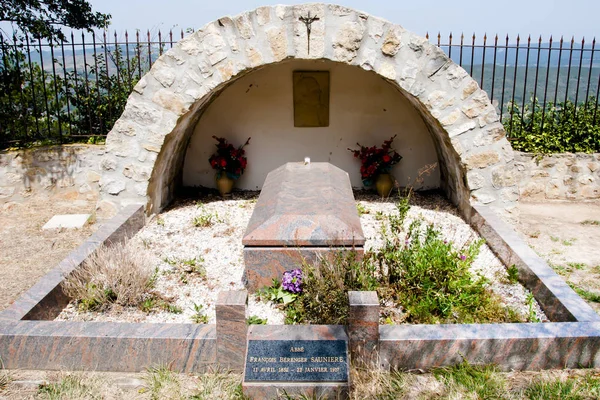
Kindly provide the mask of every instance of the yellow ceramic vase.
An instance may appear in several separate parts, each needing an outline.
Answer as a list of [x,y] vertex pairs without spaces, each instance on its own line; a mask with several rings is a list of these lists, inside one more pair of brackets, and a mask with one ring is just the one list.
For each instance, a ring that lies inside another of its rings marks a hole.
[[376,190],[380,197],[384,198],[388,198],[394,185],[394,182],[390,174],[385,173],[383,174],[379,174],[375,182]]
[[219,192],[222,197],[230,196],[234,185],[234,179],[230,178],[226,173],[220,173],[222,174],[217,174],[216,178],[216,185]]

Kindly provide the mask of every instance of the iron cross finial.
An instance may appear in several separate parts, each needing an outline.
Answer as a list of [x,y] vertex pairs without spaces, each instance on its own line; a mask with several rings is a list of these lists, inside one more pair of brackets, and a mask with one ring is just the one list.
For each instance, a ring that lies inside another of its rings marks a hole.
[[300,16],[299,19],[302,22],[306,25],[307,31],[308,55],[309,53],[310,55],[310,43],[311,27],[313,22],[320,20],[321,19],[316,16],[311,16],[311,14],[309,10],[307,17]]

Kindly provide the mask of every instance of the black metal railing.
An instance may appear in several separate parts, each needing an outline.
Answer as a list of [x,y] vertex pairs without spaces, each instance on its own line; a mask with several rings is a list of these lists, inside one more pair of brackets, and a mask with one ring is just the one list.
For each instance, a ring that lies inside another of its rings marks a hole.
[[136,31],[132,38],[127,31],[122,36],[104,31],[99,33],[93,32],[71,32],[66,41],[51,44],[40,40],[32,40],[26,37],[19,39],[16,32],[9,38],[0,31],[0,49],[2,56],[0,67],[0,148],[22,146],[34,143],[65,143],[77,141],[95,142],[104,138],[122,111],[129,93],[137,82],[150,68],[153,62],[185,35],[183,31],[176,33],[169,31],[165,38],[160,31],[153,35],[149,30],[144,34]]
[[[0,67],[0,148],[47,142],[97,141],[105,136],[121,113],[128,95],[135,84],[159,56],[186,34],[182,31],[175,34],[171,31],[164,37],[161,31],[119,35],[105,31],[98,33],[69,33],[68,40],[51,45],[40,40],[18,39],[17,34],[8,37],[0,31],[0,49],[2,56]],[[580,109],[585,109],[592,113],[592,124],[600,124],[600,115],[597,111],[600,86],[600,58],[594,38],[591,42],[548,38],[545,42],[541,36],[536,40],[495,36],[491,38],[461,35],[459,40],[451,34],[445,39],[439,34],[428,39],[439,47],[453,60],[465,68],[487,93],[500,114],[510,135],[515,135],[527,128],[528,119],[536,119],[540,111],[543,122],[553,106],[565,111],[570,103],[574,104],[575,120]]]

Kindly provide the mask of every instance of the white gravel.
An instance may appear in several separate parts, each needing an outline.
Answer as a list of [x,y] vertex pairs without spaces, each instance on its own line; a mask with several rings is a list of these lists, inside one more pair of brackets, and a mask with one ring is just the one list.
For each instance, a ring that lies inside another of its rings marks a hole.
[[[151,252],[157,271],[156,290],[173,301],[183,311],[178,314],[163,311],[147,314],[134,308],[114,308],[107,312],[79,312],[72,303],[58,316],[56,320],[146,322],[190,323],[195,312],[194,305],[202,305],[202,310],[208,317],[208,323],[215,323],[215,305],[219,291],[243,289],[242,279],[243,269],[243,248],[241,241],[255,205],[258,192],[234,193],[233,198],[224,200],[210,196],[203,198],[201,203],[189,200],[179,200],[170,208],[148,222],[129,243]],[[456,209],[439,195],[417,195],[407,217],[407,224],[419,217],[441,229],[445,239],[454,242],[459,248],[480,237],[458,215]],[[509,306],[528,316],[527,291],[519,284],[506,284],[506,269],[489,249],[487,245],[483,245],[472,269],[490,279],[490,288]],[[360,217],[366,240],[366,249],[376,249],[382,245],[381,225],[385,219],[377,216],[397,212],[393,202],[380,200],[372,194],[360,192],[355,194],[359,203],[367,212]],[[257,301],[254,295],[249,295],[248,316],[254,315],[267,319],[269,324],[283,324],[284,314],[273,305]],[[202,265],[206,272],[205,278],[195,273],[182,272],[179,266],[186,260],[196,260],[196,265]],[[210,226],[194,226],[194,220],[197,216],[201,220],[212,219]],[[535,302],[535,311],[540,321],[548,320]]]

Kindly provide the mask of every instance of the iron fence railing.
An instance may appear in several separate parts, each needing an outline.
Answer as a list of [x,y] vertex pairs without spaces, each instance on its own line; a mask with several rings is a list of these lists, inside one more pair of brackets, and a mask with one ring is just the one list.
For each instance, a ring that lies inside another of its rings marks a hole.
[[[19,40],[16,33],[9,37],[0,31],[0,89],[0,148],[35,142],[66,142],[88,140],[93,141],[106,135],[122,111],[128,95],[137,81],[160,55],[186,34],[182,31],[168,34],[135,31],[133,35],[104,32],[98,33],[70,33],[68,41],[51,44],[28,39]],[[523,129],[526,116],[542,110],[542,120],[549,105],[563,107],[569,102],[593,109],[593,124],[600,123],[597,110],[600,85],[600,59],[594,38],[591,42],[548,38],[546,42],[540,36],[537,40],[494,36],[493,38],[460,35],[458,39],[451,34],[444,39],[439,35],[427,38],[467,71],[488,94],[511,133]]]

